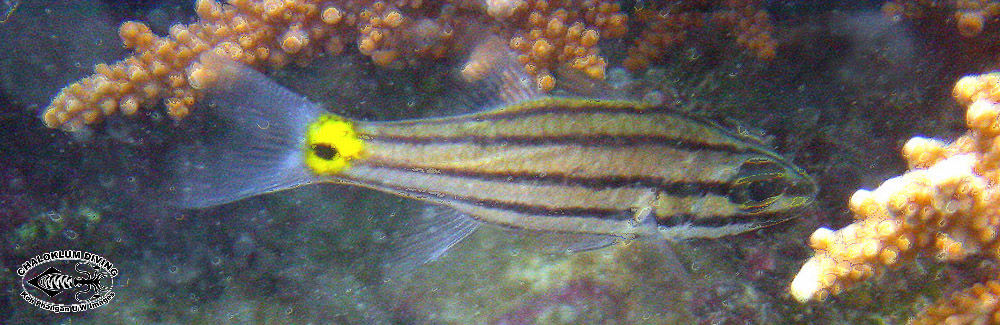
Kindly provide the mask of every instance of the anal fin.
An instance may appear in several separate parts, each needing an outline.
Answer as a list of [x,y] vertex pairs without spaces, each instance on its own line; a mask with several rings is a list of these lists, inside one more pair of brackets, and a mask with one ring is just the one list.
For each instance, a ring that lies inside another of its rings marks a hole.
[[556,233],[540,231],[520,230],[508,230],[516,233],[526,239],[537,242],[544,245],[543,249],[552,253],[573,253],[594,250],[604,248],[615,244],[624,241],[623,237],[611,235],[582,233]]
[[391,236],[383,257],[383,272],[386,277],[394,277],[406,274],[422,265],[436,260],[442,256],[453,246],[474,232],[479,227],[481,223],[464,214],[447,207],[432,205],[427,205],[420,213],[400,224]]

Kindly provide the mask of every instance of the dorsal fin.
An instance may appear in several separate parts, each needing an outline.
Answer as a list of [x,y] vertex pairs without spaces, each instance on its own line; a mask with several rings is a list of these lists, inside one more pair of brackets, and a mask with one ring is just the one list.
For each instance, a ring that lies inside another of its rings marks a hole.
[[708,108],[701,107],[702,105],[695,103],[690,103],[683,109],[675,110],[691,119],[713,126],[719,130],[723,131],[734,137],[755,145],[766,148],[770,148],[771,144],[765,138],[766,134],[762,129],[751,127],[747,127],[743,122],[717,112],[713,112]]
[[731,117],[722,115],[717,115],[713,116],[703,117],[720,129],[728,131],[734,136],[748,142],[756,144],[763,147],[771,147],[764,137],[766,133],[761,129],[746,126],[744,123]]
[[486,39],[475,47],[470,54],[460,73],[461,85],[461,96],[455,100],[468,107],[467,113],[482,111],[539,98],[543,96],[523,67],[515,59],[515,55],[499,37],[491,36]]
[[574,96],[592,98],[620,100],[631,100],[630,96],[625,92],[612,86],[604,80],[597,80],[578,70],[563,66],[554,70],[558,81],[557,85],[557,89],[568,93]]

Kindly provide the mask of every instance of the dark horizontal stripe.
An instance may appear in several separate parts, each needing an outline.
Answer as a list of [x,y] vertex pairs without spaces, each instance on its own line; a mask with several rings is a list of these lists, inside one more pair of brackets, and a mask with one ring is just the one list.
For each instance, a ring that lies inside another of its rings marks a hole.
[[602,106],[595,102],[593,105],[574,107],[553,105],[549,106],[540,106],[527,109],[515,110],[505,110],[490,114],[461,116],[454,119],[449,119],[449,122],[494,121],[503,121],[549,114],[564,114],[569,116],[585,114],[614,114],[633,115],[648,119],[650,115],[661,115],[680,120],[685,120],[701,126],[707,129],[717,130],[732,138],[742,141],[746,138],[733,130],[726,128],[722,124],[704,116],[680,111],[663,106],[644,106],[640,103],[635,103],[635,106]]
[[[447,205],[448,201],[473,205],[485,208],[536,216],[554,218],[567,217],[590,218],[601,220],[628,221],[634,216],[629,210],[578,207],[566,208],[552,208],[516,203],[474,198],[411,188],[351,177],[341,175],[344,180],[360,185],[418,199],[441,200]],[[792,210],[753,214],[704,216],[700,217],[688,214],[655,217],[657,226],[669,228],[688,225],[696,227],[717,228],[737,224],[748,224],[753,229],[774,225],[792,218]],[[520,224],[502,224],[502,226],[517,229],[524,228]],[[566,229],[565,233],[576,233],[571,229]],[[489,220],[480,220],[485,222],[496,223]],[[476,215],[470,215],[474,218],[481,218]]]
[[[701,115],[680,111],[664,106],[646,106],[641,102],[621,101],[604,101],[613,105],[603,106],[599,103],[587,103],[578,107],[560,105],[560,101],[573,102],[577,99],[557,99],[550,105],[541,105],[541,103],[526,102],[530,107],[532,103],[538,106],[518,109],[506,109],[494,111],[487,114],[470,114],[438,119],[426,119],[392,122],[400,124],[435,124],[440,125],[473,122],[514,120],[520,118],[531,117],[549,114],[564,114],[568,115],[589,114],[625,114],[642,116],[649,115],[664,115],[682,120],[686,120],[709,129],[717,130],[732,138],[744,141],[748,138],[723,124]],[[763,144],[757,139],[753,139],[756,144]],[[516,104],[509,107],[520,106]]]
[[344,179],[361,185],[418,198],[440,199],[460,202],[487,208],[501,210],[530,215],[553,217],[564,217],[569,216],[591,218],[606,220],[628,220],[634,216],[627,210],[595,208],[577,207],[568,207],[552,208],[519,203],[469,197],[400,186],[365,180],[352,177],[340,176]]
[[[602,106],[599,102],[580,107],[562,106],[559,102],[565,100],[556,100],[550,105],[542,105],[541,100],[523,102],[529,105],[515,104],[501,107],[495,110],[484,113],[476,113],[436,119],[420,119],[392,122],[392,124],[441,124],[462,123],[476,121],[498,121],[550,114],[567,114],[571,115],[580,114],[617,113],[637,115],[652,114],[670,114],[679,113],[660,107],[646,107],[639,103],[635,103],[631,107],[632,102],[623,102],[627,105],[620,105]],[[621,102],[607,102],[611,103],[623,103]]]
[[618,135],[594,134],[592,135],[563,135],[541,136],[505,136],[501,137],[483,136],[468,136],[452,137],[430,136],[399,136],[369,135],[366,140],[384,142],[423,145],[442,144],[507,145],[526,145],[538,146],[560,144],[564,145],[568,144],[595,147],[614,147],[648,145],[660,145],[677,149],[692,151],[707,150],[734,153],[743,153],[751,150],[767,154],[766,151],[760,150],[750,146],[741,147],[733,145],[704,143],[672,137],[649,135]]
[[[700,196],[711,194],[726,196],[730,191],[730,185],[725,182],[710,182],[674,181],[661,177],[640,175],[630,176],[596,176],[592,177],[572,176],[561,173],[507,172],[481,172],[452,168],[432,168],[435,174],[456,177],[498,182],[549,185],[559,186],[564,185],[578,186],[593,190],[600,190],[612,188],[637,187],[653,188],[659,193],[665,193],[675,197],[694,196]],[[391,169],[409,172],[421,172],[426,173],[426,167],[420,166],[392,164],[380,161],[370,160],[358,160],[354,164],[377,168]]]
[[[527,108],[509,109],[522,104],[516,104],[485,113],[461,115],[436,119],[422,119],[393,122],[391,124],[445,124],[490,121],[504,121],[550,114],[561,114],[569,116],[588,114],[620,114],[642,116],[646,118],[650,115],[663,115],[691,121],[709,128],[718,129],[719,125],[706,118],[696,115],[671,109],[664,106],[645,106],[641,103],[633,102],[606,102],[612,105],[604,106],[599,103],[589,103],[578,107],[559,105],[561,100],[557,100],[551,105],[541,105],[542,103],[527,102]],[[617,105],[623,103],[626,105]]]
[[791,211],[778,211],[772,212],[753,214],[733,215],[719,215],[704,217],[698,217],[687,214],[658,217],[656,222],[658,226],[669,228],[688,225],[698,227],[721,228],[721,227],[736,224],[749,224],[755,227],[763,227],[779,223],[792,218]]

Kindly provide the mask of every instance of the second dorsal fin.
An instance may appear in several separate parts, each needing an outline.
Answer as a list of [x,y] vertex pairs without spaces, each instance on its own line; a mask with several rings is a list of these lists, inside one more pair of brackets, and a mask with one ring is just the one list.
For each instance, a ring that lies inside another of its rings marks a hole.
[[566,66],[553,69],[558,80],[557,89],[574,96],[592,98],[619,100],[626,100],[633,99],[625,92],[614,87],[604,80],[597,80],[580,71]]
[[470,109],[467,113],[483,111],[539,98],[544,96],[535,85],[531,76],[524,71],[523,65],[519,64],[515,58],[515,54],[508,48],[504,42],[495,36],[490,36],[474,47],[460,73],[462,98],[456,98],[459,102],[467,105]]

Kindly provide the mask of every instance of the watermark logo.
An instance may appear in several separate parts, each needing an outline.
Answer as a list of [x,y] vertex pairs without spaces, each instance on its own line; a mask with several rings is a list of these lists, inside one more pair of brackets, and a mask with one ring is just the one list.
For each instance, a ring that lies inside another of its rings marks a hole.
[[75,250],[59,250],[37,255],[22,264],[16,271],[21,278],[22,291],[20,295],[29,303],[43,309],[57,313],[68,312],[80,312],[106,305],[115,295],[111,290],[118,271],[112,263],[100,256],[87,252]]

